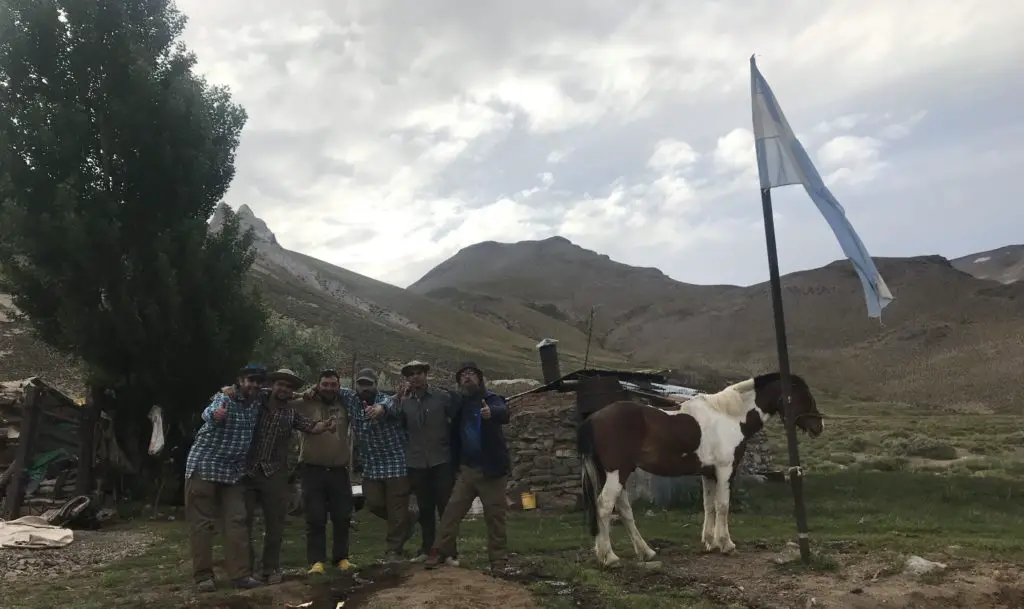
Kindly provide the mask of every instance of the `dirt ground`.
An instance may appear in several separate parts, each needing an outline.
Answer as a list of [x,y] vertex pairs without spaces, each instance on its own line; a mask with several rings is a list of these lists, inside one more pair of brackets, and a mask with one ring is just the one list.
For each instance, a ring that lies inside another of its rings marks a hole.
[[758,609],[879,609],[1024,609],[1024,578],[1020,567],[1011,565],[959,565],[951,563],[942,573],[918,577],[901,574],[893,565],[874,562],[861,556],[839,555],[836,572],[802,572],[777,565],[778,552],[751,549],[729,556],[710,554],[698,556],[674,555],[673,548],[663,548],[656,559],[662,562],[662,568],[653,570],[627,566],[613,576],[626,588],[639,592],[663,586],[696,588],[704,597],[726,605]]
[[[662,590],[692,590],[706,599],[725,606],[752,609],[1024,609],[1024,570],[1013,565],[950,565],[941,575],[920,578],[893,572],[893,566],[842,556],[836,572],[806,573],[777,566],[773,560],[779,553],[765,550],[750,550],[730,556],[711,554],[699,556],[677,555],[668,547],[660,555],[661,567],[654,570],[626,562],[606,574],[618,587],[639,595]],[[298,576],[279,585],[218,598],[198,598],[183,606],[204,609],[262,609],[267,608],[324,609],[532,609],[543,605],[524,585],[541,581],[555,594],[571,600],[575,606],[597,609],[608,606],[598,591],[581,589],[545,574],[539,564],[526,557],[516,561],[516,573],[502,579],[464,568],[442,568],[431,572],[410,566],[370,568],[357,575],[314,584]],[[565,560],[588,560],[581,553]]]
[[415,570],[401,587],[381,591],[370,597],[366,605],[367,609],[413,608],[452,609],[532,609],[539,606],[528,590],[518,584],[491,577],[482,573],[459,568],[445,568],[432,571]]

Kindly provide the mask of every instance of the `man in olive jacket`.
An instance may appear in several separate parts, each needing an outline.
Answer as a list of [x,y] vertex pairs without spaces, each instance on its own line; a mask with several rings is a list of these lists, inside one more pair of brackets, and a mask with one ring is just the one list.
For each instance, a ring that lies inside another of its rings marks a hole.
[[[461,403],[447,390],[428,383],[429,364],[415,359],[403,366],[402,372],[405,382],[396,395],[397,409],[407,432],[406,461],[412,489],[416,496],[422,537],[421,549],[411,562],[421,562],[426,559],[435,541],[437,523],[443,515],[454,485],[455,473],[451,451],[452,422]],[[454,566],[457,560],[454,551],[447,561]]]

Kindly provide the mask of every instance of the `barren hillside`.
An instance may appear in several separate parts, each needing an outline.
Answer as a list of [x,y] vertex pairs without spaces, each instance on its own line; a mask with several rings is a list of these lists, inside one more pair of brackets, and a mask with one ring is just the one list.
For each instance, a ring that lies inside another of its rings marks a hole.
[[[309,327],[318,327],[336,338],[344,354],[358,353],[359,364],[375,366],[395,374],[403,362],[416,358],[431,361],[441,375],[455,368],[460,360],[475,359],[494,377],[539,376],[536,343],[556,331],[541,324],[503,324],[476,316],[449,305],[283,248],[270,228],[244,204],[237,212],[244,227],[253,228],[257,238],[258,259],[252,270],[271,308]],[[63,379],[72,391],[81,380],[74,364],[56,354],[30,336],[25,324],[8,319],[13,310],[8,296],[0,294],[0,379],[42,375],[49,379]],[[559,344],[567,367],[582,364],[585,338],[578,333]],[[623,365],[624,357],[596,348],[591,350],[591,362],[600,365]],[[223,220],[220,209],[210,221],[211,230],[218,230]],[[348,366],[348,362],[323,362],[327,365]]]
[[1005,284],[1024,280],[1024,245],[1011,245],[984,252],[980,252],[952,260],[953,267],[979,278],[995,280]]
[[[1024,283],[1001,285],[961,272],[939,255],[900,259],[883,257],[876,262],[897,299],[885,310],[881,323],[866,316],[861,288],[850,264],[844,260],[813,270],[785,276],[783,282],[791,354],[796,370],[813,378],[817,387],[849,397],[900,400],[932,406],[974,410],[1024,411],[1024,391],[1017,380],[1024,365]],[[636,361],[682,369],[703,366],[729,372],[757,373],[777,367],[768,283],[745,287],[687,285],[673,280],[653,269],[631,268],[558,238],[513,244],[482,244],[464,249],[409,288],[475,311],[489,301],[499,302],[504,315],[517,305],[542,311],[559,321],[568,317],[576,325],[591,305],[600,305],[598,331],[603,347],[635,357]]]
[[734,286],[703,286],[686,284],[673,280],[657,269],[634,267],[611,260],[608,256],[584,249],[561,237],[507,244],[490,241],[468,246],[409,286],[410,291],[440,299],[483,316],[515,319],[508,324],[520,324],[529,327],[541,324],[532,313],[538,312],[566,326],[558,337],[586,331],[591,307],[596,305],[594,335],[602,340],[615,328],[641,315],[659,315],[668,310],[698,310],[705,301],[740,290]]

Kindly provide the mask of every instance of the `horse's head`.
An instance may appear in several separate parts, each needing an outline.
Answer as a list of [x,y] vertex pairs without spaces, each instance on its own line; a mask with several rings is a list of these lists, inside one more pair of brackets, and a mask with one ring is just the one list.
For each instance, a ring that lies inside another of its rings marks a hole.
[[[792,411],[795,417],[795,425],[805,431],[812,437],[817,437],[824,431],[823,415],[818,411],[815,398],[806,382],[799,376],[790,374]],[[756,397],[755,402],[760,409],[767,414],[779,416],[784,422],[787,414],[782,398],[782,387],[779,373],[775,372],[755,377],[754,381]]]

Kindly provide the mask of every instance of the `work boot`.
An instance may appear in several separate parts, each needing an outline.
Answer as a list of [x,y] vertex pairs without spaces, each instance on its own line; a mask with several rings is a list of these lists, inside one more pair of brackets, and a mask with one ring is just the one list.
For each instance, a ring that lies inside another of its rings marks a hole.
[[432,549],[428,555],[424,563],[425,569],[434,569],[441,565],[443,561],[439,553],[436,549]]
[[276,585],[282,583],[282,573],[278,570],[265,575],[264,578],[265,583],[269,585]]
[[232,582],[232,586],[236,589],[252,589],[260,587],[264,584],[251,576],[247,576],[242,578],[237,579]]
[[347,559],[342,559],[337,562],[337,568],[342,571],[349,571],[355,568],[353,564]]
[[198,583],[196,587],[198,592],[203,593],[208,593],[216,591],[216,585],[214,579],[210,578],[202,581]]
[[382,562],[385,564],[393,564],[401,562],[405,559],[399,552],[395,551],[388,551],[383,555]]
[[409,560],[410,563],[421,563],[427,560],[429,554],[420,549],[414,557]]
[[325,574],[325,566],[323,562],[314,562],[307,572],[307,575],[321,575]]

